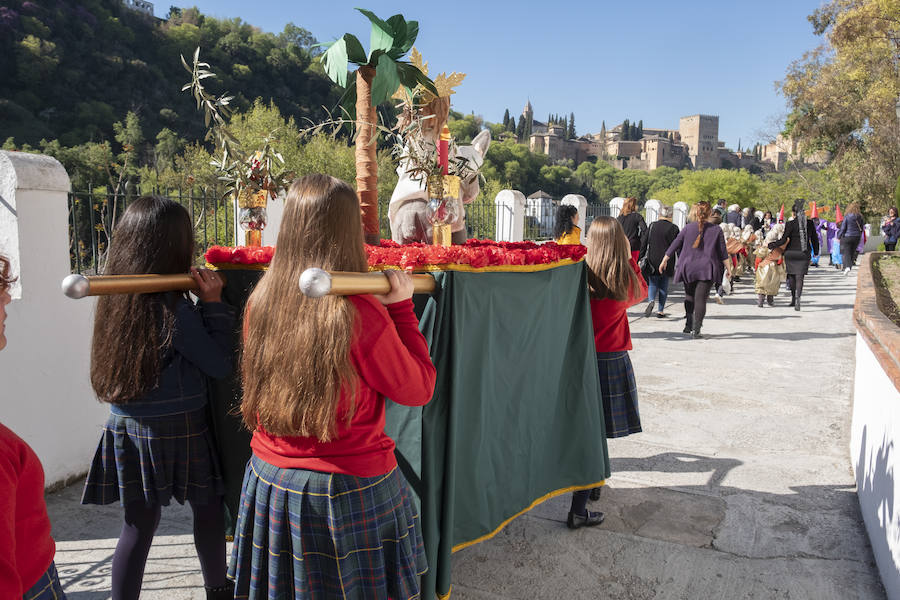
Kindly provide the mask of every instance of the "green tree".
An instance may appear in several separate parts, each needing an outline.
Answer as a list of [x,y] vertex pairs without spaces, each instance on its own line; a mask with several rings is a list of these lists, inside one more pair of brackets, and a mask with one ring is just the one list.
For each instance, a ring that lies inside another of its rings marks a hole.
[[574,117],[574,113],[570,111],[568,128],[567,135],[567,139],[573,139],[576,137],[575,130]]
[[510,116],[509,109],[507,108],[504,113],[503,120],[503,125],[505,129],[508,129],[509,125]]
[[517,126],[515,131],[517,140],[520,141],[524,141],[525,137],[526,126],[525,119],[524,115],[520,115]]
[[800,142],[801,151],[806,155],[822,150],[833,153],[840,184],[850,200],[859,200],[865,212],[882,213],[891,204],[895,183],[900,172],[900,146],[897,142],[897,121],[895,106],[900,90],[900,62],[897,58],[900,45],[900,4],[894,0],[830,0],[808,17],[815,33],[824,37],[824,43],[817,49],[791,64],[779,85],[792,110],[785,125],[785,133]]
[[629,141],[631,139],[630,134],[630,124],[628,119],[625,119],[622,125],[621,135],[621,139],[625,141]]

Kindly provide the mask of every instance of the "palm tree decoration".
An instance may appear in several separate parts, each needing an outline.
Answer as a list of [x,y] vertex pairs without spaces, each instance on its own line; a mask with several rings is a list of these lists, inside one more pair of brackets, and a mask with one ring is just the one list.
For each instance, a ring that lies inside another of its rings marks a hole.
[[[326,73],[334,82],[346,89],[342,104],[346,107],[354,107],[357,129],[355,141],[356,179],[367,243],[379,243],[377,183],[377,160],[375,140],[377,129],[376,106],[388,100],[402,87],[411,92],[418,85],[438,95],[433,82],[416,66],[400,59],[410,51],[418,34],[418,22],[408,21],[399,13],[384,21],[370,11],[357,8],[371,22],[370,51],[367,55],[358,39],[349,33],[328,44],[322,58]],[[357,65],[355,81],[348,86],[348,70],[350,63]]]

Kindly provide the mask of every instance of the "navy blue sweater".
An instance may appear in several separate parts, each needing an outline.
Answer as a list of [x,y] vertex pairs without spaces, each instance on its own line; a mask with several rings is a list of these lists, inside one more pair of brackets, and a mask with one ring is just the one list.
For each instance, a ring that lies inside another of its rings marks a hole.
[[175,304],[175,329],[172,344],[164,351],[158,385],[142,397],[123,404],[111,404],[111,412],[119,416],[136,417],[150,417],[185,413],[204,407],[207,402],[207,377],[224,378],[233,371],[233,351],[232,342],[235,324],[234,309],[223,303],[199,303],[195,305],[183,296]]

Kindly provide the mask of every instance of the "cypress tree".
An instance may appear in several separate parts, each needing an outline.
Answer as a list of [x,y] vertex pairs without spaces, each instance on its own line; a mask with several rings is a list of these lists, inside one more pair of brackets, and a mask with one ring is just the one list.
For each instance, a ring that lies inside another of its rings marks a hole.
[[622,125],[622,135],[621,139],[624,141],[630,140],[630,124],[628,119],[625,119]]
[[574,139],[575,137],[574,112],[570,112],[567,139]]
[[643,138],[643,122],[641,118],[638,123],[636,137],[635,139],[639,140]]
[[508,127],[510,116],[509,110],[508,107],[505,111],[503,118],[503,123],[504,129],[507,129]]
[[526,127],[524,115],[520,115],[516,129],[515,134],[516,132],[517,141],[521,142],[524,139]]

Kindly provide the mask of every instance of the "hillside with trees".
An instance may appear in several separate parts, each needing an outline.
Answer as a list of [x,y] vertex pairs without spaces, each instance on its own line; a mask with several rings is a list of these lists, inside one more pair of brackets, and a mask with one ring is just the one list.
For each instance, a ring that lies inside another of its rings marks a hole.
[[70,2],[38,2],[10,0],[0,10],[0,134],[4,140],[12,136],[18,144],[38,144],[41,139],[58,140],[64,147],[115,139],[114,125],[132,111],[141,121],[146,138],[153,139],[165,129],[186,140],[202,139],[206,130],[189,96],[180,92],[181,84],[188,79],[178,56],[190,57],[197,46],[202,48],[204,58],[215,67],[219,91],[233,93],[235,110],[247,110],[258,96],[272,102],[287,117],[320,119],[325,105],[330,108],[338,102],[337,92],[314,58],[315,39],[308,31],[289,22],[280,34],[266,33],[239,19],[222,20],[203,15],[196,9],[171,9],[167,19],[159,19],[128,9],[118,0],[82,0]]

